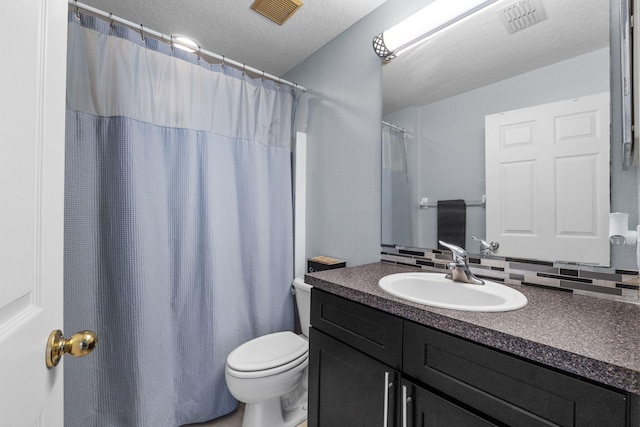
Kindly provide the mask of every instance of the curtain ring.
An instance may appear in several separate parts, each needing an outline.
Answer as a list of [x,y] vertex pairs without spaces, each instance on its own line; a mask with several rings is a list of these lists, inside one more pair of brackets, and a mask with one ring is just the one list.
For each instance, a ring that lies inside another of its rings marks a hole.
[[247,75],[245,73],[246,68],[246,64],[243,63],[242,72],[243,76]]
[[140,36],[143,43],[147,43],[146,42],[144,35],[144,31],[143,24],[140,24]]
[[173,53],[175,52],[175,48],[174,41],[173,42],[174,36],[172,35],[170,35],[170,42],[171,52]]
[[80,14],[79,10],[78,1],[76,0],[74,0],[75,10],[75,15],[78,20],[80,20]]
[[222,58],[221,67],[222,68],[224,69],[225,65],[225,56],[223,54]]
[[115,24],[113,18],[113,14],[111,13],[109,13],[110,27],[111,31],[115,32],[116,31]]
[[198,46],[198,50],[197,57],[199,63],[201,59],[201,46]]

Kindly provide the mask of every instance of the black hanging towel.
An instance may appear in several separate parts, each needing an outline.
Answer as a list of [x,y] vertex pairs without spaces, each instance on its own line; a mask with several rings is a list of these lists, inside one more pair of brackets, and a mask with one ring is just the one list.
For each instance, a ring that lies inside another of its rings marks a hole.
[[[466,230],[466,204],[461,198],[456,200],[442,200],[438,201],[437,230],[438,240],[453,244],[462,248],[465,248]],[[441,249],[446,249],[439,245],[437,246]]]

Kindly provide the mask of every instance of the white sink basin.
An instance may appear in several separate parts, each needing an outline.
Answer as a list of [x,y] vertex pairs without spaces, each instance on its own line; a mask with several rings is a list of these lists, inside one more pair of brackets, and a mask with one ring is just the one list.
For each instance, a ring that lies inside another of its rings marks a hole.
[[410,301],[431,306],[467,311],[497,312],[514,310],[524,307],[527,303],[526,297],[519,291],[498,283],[486,280],[484,285],[467,284],[446,279],[444,274],[436,273],[402,273],[385,276],[379,282],[379,287],[386,292],[397,297]]

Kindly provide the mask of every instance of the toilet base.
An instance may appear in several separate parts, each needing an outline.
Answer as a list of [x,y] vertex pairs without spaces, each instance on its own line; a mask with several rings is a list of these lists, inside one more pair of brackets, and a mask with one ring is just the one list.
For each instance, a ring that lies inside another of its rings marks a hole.
[[246,404],[243,419],[242,427],[296,427],[307,419],[307,412],[306,403],[291,410],[283,412],[280,397],[275,398],[257,403]]

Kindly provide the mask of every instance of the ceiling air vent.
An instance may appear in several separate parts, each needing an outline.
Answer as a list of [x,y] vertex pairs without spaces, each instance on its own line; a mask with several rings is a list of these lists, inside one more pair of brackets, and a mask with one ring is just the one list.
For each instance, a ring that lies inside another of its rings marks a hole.
[[295,13],[303,4],[303,2],[299,0],[255,0],[251,8],[269,19],[281,25]]
[[542,4],[541,0],[518,0],[503,8],[498,10],[498,12],[509,33],[511,34],[529,27],[546,19],[547,17]]

